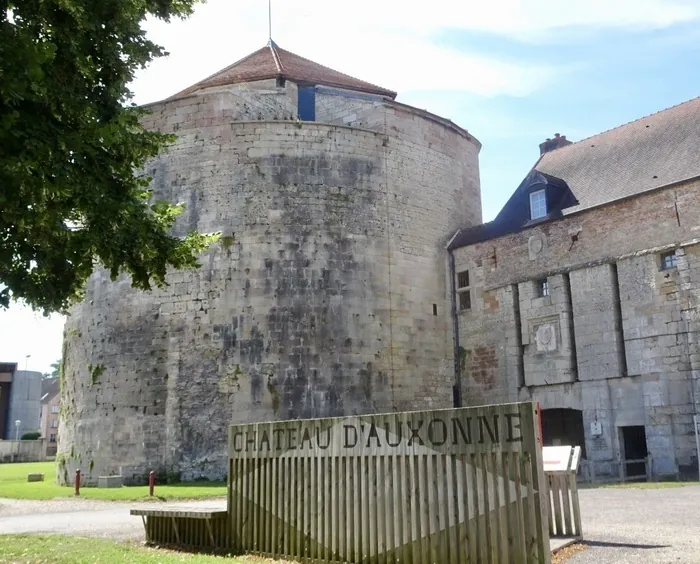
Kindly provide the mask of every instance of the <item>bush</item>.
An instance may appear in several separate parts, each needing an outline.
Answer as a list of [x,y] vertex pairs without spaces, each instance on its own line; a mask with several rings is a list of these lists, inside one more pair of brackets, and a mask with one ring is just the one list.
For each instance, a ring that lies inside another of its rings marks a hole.
[[21,439],[22,440],[37,440],[41,437],[41,433],[39,432],[26,432],[22,434]]

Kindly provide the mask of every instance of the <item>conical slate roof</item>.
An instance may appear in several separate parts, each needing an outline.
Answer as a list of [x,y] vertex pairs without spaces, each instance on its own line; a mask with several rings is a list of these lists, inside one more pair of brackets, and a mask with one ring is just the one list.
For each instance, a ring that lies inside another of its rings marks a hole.
[[396,98],[396,92],[391,91],[361,80],[352,77],[306,59],[281,48],[271,40],[267,45],[222,70],[178,93],[173,98],[183,96],[202,89],[213,87],[280,77],[299,83],[318,84],[385,96],[392,98]]

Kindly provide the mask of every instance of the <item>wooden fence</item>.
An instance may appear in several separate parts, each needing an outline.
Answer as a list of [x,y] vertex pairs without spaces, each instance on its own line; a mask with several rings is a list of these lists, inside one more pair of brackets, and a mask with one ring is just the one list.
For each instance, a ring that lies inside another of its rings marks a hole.
[[[614,461],[605,461],[599,462],[587,460],[581,460],[581,472],[578,478],[584,483],[596,484],[599,483],[623,483],[629,481],[640,481],[644,480],[650,482],[659,478],[654,472],[652,457],[650,455],[641,459],[621,459]],[[597,465],[605,466],[605,471],[601,473],[595,469]],[[676,469],[676,480],[680,479]]]
[[582,535],[579,501],[575,471],[562,471],[560,472],[546,472],[547,490],[549,517],[549,531],[551,537],[567,537],[581,539]]
[[582,449],[578,446],[543,447],[543,461],[546,484],[546,494],[549,517],[549,529],[550,537],[577,539],[582,539],[582,531],[577,484],[577,474]]
[[489,562],[550,563],[548,516],[537,409],[533,402],[473,408],[388,414],[358,417],[296,421],[231,426],[229,432],[229,513],[232,547],[243,551],[315,562],[382,563],[485,563]]

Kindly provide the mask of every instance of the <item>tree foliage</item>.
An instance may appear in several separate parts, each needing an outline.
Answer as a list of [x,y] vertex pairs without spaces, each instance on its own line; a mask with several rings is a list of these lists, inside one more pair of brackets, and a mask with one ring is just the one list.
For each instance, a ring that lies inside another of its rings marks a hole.
[[187,17],[198,0],[0,0],[0,288],[0,307],[17,298],[45,312],[64,311],[79,294],[96,264],[106,267],[114,279],[121,271],[130,274],[134,287],[146,290],[165,283],[166,269],[197,266],[196,257],[214,238],[192,232],[182,239],[170,235],[170,229],[183,206],[154,201],[148,189],[150,179],[138,172],[174,138],[144,129],[138,121],[144,110],[129,103],[132,95],[128,87],[136,71],[165,52],[147,38],[141,25],[149,16],[165,20]]
[[60,376],[61,364],[61,359],[59,359],[50,365],[51,372],[42,373],[42,379],[46,379],[57,378]]

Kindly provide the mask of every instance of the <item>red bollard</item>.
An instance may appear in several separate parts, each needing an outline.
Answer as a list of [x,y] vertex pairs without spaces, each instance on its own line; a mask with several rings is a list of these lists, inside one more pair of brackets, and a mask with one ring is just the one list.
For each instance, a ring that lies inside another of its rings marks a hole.
[[150,471],[149,476],[149,495],[152,496],[154,495],[155,477],[155,473],[154,471]]
[[80,494],[80,482],[81,472],[78,468],[78,470],[76,470],[75,483],[75,496],[79,496]]

